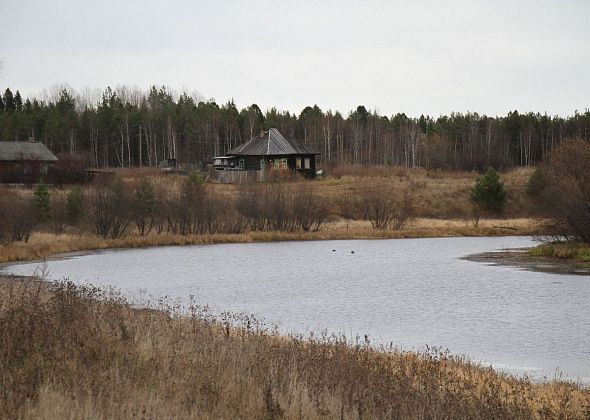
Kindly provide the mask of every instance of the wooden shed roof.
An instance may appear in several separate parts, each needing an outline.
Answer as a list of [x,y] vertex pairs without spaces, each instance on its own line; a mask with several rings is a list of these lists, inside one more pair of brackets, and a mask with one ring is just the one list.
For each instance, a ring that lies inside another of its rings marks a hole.
[[54,162],[59,159],[43,144],[38,142],[0,142],[0,161],[19,161],[34,160],[48,162]]
[[227,155],[242,156],[258,156],[271,155],[275,156],[292,155],[314,155],[321,154],[308,145],[302,144],[292,139],[286,139],[276,128],[272,128],[255,137],[243,144],[227,151]]

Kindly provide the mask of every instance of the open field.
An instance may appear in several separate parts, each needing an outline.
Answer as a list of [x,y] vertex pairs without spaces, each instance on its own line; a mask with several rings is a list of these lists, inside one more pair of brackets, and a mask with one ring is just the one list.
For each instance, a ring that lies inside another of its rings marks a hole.
[[[346,166],[339,168],[335,175],[319,180],[298,182],[307,182],[317,193],[331,204],[335,211],[338,196],[359,184],[368,185],[385,182],[399,189],[409,191],[413,196],[415,208],[415,216],[424,218],[447,219],[464,219],[473,217],[472,205],[470,201],[470,192],[477,178],[480,174],[474,171],[453,171],[431,170],[420,168],[412,169],[404,167],[378,167]],[[537,216],[525,193],[525,187],[535,168],[517,168],[500,174],[508,194],[508,199],[502,217],[507,218],[523,218]],[[121,169],[116,172],[129,183],[137,182],[138,177],[146,176],[156,185],[164,185],[168,188],[178,188],[183,177],[178,175],[164,176],[152,169]],[[220,196],[235,196],[242,186],[223,184],[208,184],[209,188]]]
[[215,319],[200,308],[190,308],[190,316],[172,317],[165,306],[141,310],[132,308],[118,297],[89,287],[81,288],[68,284],[4,278],[0,288],[0,366],[2,370],[0,393],[0,411],[10,418],[230,418],[578,418],[587,418],[590,413],[590,390],[565,382],[536,383],[500,374],[491,369],[473,365],[466,360],[433,350],[425,354],[402,353],[393,349],[373,350],[363,338],[351,343],[340,337],[318,337],[308,340],[277,336],[251,317],[230,315]]

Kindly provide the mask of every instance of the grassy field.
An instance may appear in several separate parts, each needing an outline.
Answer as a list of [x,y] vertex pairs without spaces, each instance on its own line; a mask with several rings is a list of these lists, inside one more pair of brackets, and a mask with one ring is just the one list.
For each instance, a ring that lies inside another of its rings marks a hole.
[[[524,192],[526,184],[531,173],[531,169],[517,169],[501,174],[508,193],[508,199],[504,213],[490,218],[482,218],[476,227],[469,195],[478,173],[473,172],[445,171],[433,171],[395,167],[389,168],[365,168],[351,167],[340,171],[337,177],[305,182],[330,205],[332,214],[323,228],[317,232],[251,231],[238,234],[217,234],[183,235],[168,233],[140,236],[134,231],[120,239],[105,239],[91,235],[88,231],[68,226],[64,234],[55,235],[49,226],[36,228],[28,242],[17,242],[1,247],[0,263],[43,259],[58,253],[110,248],[240,242],[303,240],[401,238],[416,237],[513,235],[537,235],[547,233],[547,223],[536,216]],[[338,215],[338,197],[360,183],[369,184],[378,182],[392,184],[401,189],[411,191],[414,203],[412,219],[401,230],[385,229],[373,229],[369,221],[345,219]],[[185,177],[178,175],[162,175],[156,168],[118,170],[118,175],[130,186],[136,185],[142,177],[148,178],[156,189],[178,190]],[[213,194],[220,197],[236,197],[241,185],[208,184],[206,188]],[[32,189],[22,188],[12,189],[4,188],[0,193],[31,197]],[[68,188],[51,188],[51,197],[64,196]]]
[[403,353],[390,348],[375,352],[363,338],[351,343],[340,337],[316,337],[312,339],[278,336],[251,317],[230,315],[214,318],[201,308],[191,308],[187,317],[173,316],[168,308],[134,309],[119,297],[90,287],[81,288],[65,283],[49,284],[30,280],[2,279],[0,290],[0,412],[7,418],[292,418],[483,418],[555,418],[586,419],[590,414],[590,390],[568,382],[533,383],[526,379],[517,379],[435,350],[424,353]]
[[[415,204],[415,217],[437,219],[470,219],[474,215],[470,199],[470,192],[477,178],[481,174],[471,171],[453,171],[431,170],[420,168],[412,169],[404,167],[371,167],[367,168],[351,166],[342,168],[337,172],[338,177],[330,176],[324,179],[308,181],[321,196],[334,205],[339,195],[360,183],[370,184],[382,181],[386,181],[399,189],[411,191]],[[525,187],[535,168],[519,168],[501,173],[501,178],[509,195],[502,218],[527,218],[537,216],[525,192]],[[155,185],[165,184],[167,188],[181,182],[182,177],[176,175],[165,177],[152,170],[136,171],[138,170],[120,170],[120,175],[129,182],[135,182],[140,176],[148,176]],[[209,184],[210,188],[220,195],[236,195],[241,185]]]

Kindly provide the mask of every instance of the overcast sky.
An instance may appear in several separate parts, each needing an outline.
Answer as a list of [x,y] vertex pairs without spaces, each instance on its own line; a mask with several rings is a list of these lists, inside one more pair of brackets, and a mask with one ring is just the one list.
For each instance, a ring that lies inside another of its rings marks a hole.
[[273,106],[298,113],[304,106],[316,104],[322,108],[347,112],[361,103],[386,115],[402,112],[415,116],[425,113],[436,116],[454,111],[473,111],[494,115],[514,110],[566,115],[590,107],[590,0],[413,1],[281,0],[268,1],[62,0],[0,0],[2,31],[0,37],[0,89],[18,89],[25,94],[35,94],[53,85],[66,83],[74,88],[128,85],[142,87],[165,84],[177,90],[198,90],[205,98],[215,98],[219,104],[233,98],[240,108],[256,102],[263,110]]

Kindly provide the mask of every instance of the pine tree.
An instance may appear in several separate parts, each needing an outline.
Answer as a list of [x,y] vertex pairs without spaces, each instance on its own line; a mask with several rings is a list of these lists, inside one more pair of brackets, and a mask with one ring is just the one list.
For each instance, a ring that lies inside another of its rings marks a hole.
[[40,221],[46,221],[49,215],[50,211],[50,198],[48,186],[41,179],[40,182],[35,186],[33,198],[33,203],[37,216]]
[[4,106],[6,111],[10,112],[15,110],[15,104],[13,95],[9,88],[8,87],[5,91],[3,99],[4,101]]
[[23,102],[22,103],[22,98],[19,91],[17,90],[15,95],[14,98],[15,108],[17,111],[21,111]]
[[487,212],[498,213],[502,211],[507,198],[507,194],[498,174],[494,169],[490,167],[484,176],[478,178],[475,185],[472,190],[471,195],[472,202],[478,206],[480,210]]
[[66,201],[66,214],[68,222],[72,224],[76,224],[80,219],[83,213],[84,197],[81,188],[78,186],[74,186],[70,191],[67,196]]

